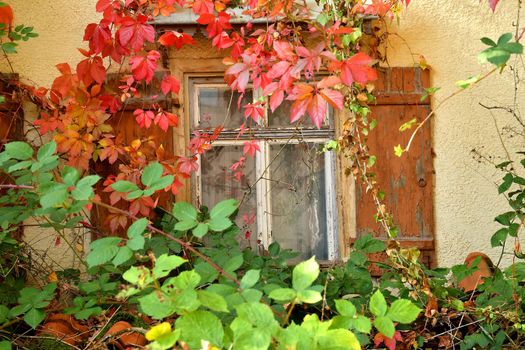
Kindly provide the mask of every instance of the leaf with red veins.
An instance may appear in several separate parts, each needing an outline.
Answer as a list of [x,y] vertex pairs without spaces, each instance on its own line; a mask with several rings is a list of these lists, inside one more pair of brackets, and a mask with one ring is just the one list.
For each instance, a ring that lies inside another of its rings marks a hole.
[[100,13],[104,12],[106,9],[112,5],[112,0],[99,0],[96,5],[96,11]]
[[243,153],[244,155],[249,154],[253,159],[254,157],[256,152],[261,150],[256,140],[250,140],[252,141],[248,141],[244,142]]
[[155,124],[159,126],[162,130],[166,132],[170,126],[175,127],[179,126],[178,125],[178,117],[175,115],[169,112],[165,111],[161,109],[156,115],[154,121]]
[[228,12],[221,12],[216,16],[210,13],[201,14],[199,18],[197,19],[197,23],[208,26],[206,28],[208,35],[211,38],[219,35],[222,31],[232,29],[230,22],[231,16]]
[[194,131],[194,137],[190,140],[188,149],[194,154],[203,154],[207,151],[211,149],[211,143],[209,139],[209,135],[207,134],[202,134],[198,131]]
[[233,60],[237,60],[241,55],[243,52],[243,48],[245,44],[244,40],[243,39],[236,31],[231,34],[231,38],[234,42],[230,54]]
[[155,116],[154,112],[149,110],[145,111],[141,109],[137,109],[133,113],[139,126],[142,127],[149,128],[155,118]]
[[332,87],[341,83],[341,79],[338,76],[332,75],[322,79],[321,81],[317,83],[317,87],[320,88],[327,88]]
[[85,41],[89,41],[89,46],[91,51],[97,54],[103,52],[107,45],[112,45],[112,35],[111,31],[109,27],[109,21],[105,20],[101,20],[100,24],[92,23],[86,27],[85,32],[83,39]]
[[389,338],[384,335],[380,333],[377,333],[374,337],[374,345],[375,347],[379,347],[382,343],[390,350],[395,350],[396,348],[396,341],[403,341],[403,337],[399,331],[395,331],[393,338]]
[[150,50],[146,56],[135,56],[130,59],[131,68],[133,75],[134,79],[138,81],[145,80],[148,85],[153,78],[155,71],[157,67],[157,63],[160,57],[159,52],[154,50]]
[[284,91],[280,88],[275,91],[272,94],[270,98],[270,108],[273,113],[282,103],[284,99]]
[[293,61],[296,55],[295,54],[292,46],[289,42],[285,41],[274,41],[273,44],[273,48],[277,54],[277,57],[281,60],[286,60]]
[[168,31],[159,37],[158,41],[162,46],[170,47],[174,46],[178,49],[182,48],[184,45],[188,45],[195,44],[193,37],[187,34],[174,31]]
[[132,201],[129,208],[129,212],[134,216],[135,216],[140,213],[140,214],[144,216],[148,216],[150,213],[151,208],[155,205],[153,200],[149,197],[141,197],[137,199]]
[[105,82],[106,74],[106,70],[102,58],[98,56],[92,58],[88,58],[79,62],[77,66],[77,74],[87,88],[93,81],[101,84]]
[[262,102],[254,102],[256,103],[247,104],[242,107],[246,110],[244,112],[244,116],[246,119],[250,117],[258,124],[260,120],[264,118],[264,109],[261,103]]
[[43,135],[49,132],[52,132],[58,129],[63,131],[64,125],[58,113],[58,110],[54,110],[53,117],[44,112],[41,113],[41,117],[33,122],[33,124],[39,127],[39,132]]
[[213,1],[209,0],[194,0],[193,3],[189,3],[189,4],[192,8],[193,12],[196,14],[212,14],[214,11],[214,5]]
[[213,38],[212,43],[213,46],[218,48],[219,49],[225,49],[230,47],[233,46],[234,42],[229,36],[227,32],[221,32],[221,33]]
[[78,78],[76,74],[72,73],[70,66],[66,63],[63,63],[56,66],[61,73],[61,76],[57,77],[54,81],[51,89],[55,94],[58,93],[59,97],[64,98],[70,93],[72,89],[77,87],[78,83]]
[[[496,11],[495,10],[500,0],[489,0],[489,5],[492,10],[492,11]],[[406,2],[406,6],[408,6],[410,1],[409,0],[405,0],[408,2]]]
[[327,102],[334,108],[339,110],[343,109],[344,105],[344,97],[340,91],[334,90],[328,88],[324,88],[319,91],[318,94]]
[[176,1],[174,0],[158,0],[155,4],[155,6],[153,10],[153,16],[157,17],[157,16],[161,15],[167,17],[169,16],[176,11],[173,5],[174,5]]
[[342,82],[351,87],[354,82],[365,84],[370,81],[374,81],[378,78],[376,70],[370,66],[375,62],[371,57],[363,53],[359,53],[342,62],[340,61],[333,61],[329,68],[333,70],[341,69],[341,78]]
[[290,118],[292,123],[298,120],[307,112],[315,126],[320,129],[327,115],[328,103],[337,109],[343,109],[344,96],[338,91],[326,88],[319,90],[308,84],[300,83],[295,86],[288,98],[288,99],[296,101],[292,104]]
[[163,79],[161,83],[161,89],[164,95],[168,95],[171,92],[177,94],[179,93],[180,89],[180,83],[178,79],[173,76],[168,74]]
[[277,79],[279,78],[287,72],[291,66],[291,63],[288,61],[280,61],[273,65],[272,66],[268,72],[269,77],[273,79]]
[[110,113],[115,113],[119,111],[122,105],[120,99],[115,96],[115,95],[106,94],[104,95],[99,96],[99,100],[101,100],[101,105],[104,109],[105,110],[109,110]]
[[236,63],[226,70],[225,75],[230,76],[236,77],[229,84],[232,90],[236,90],[240,92],[244,92],[248,84],[250,77],[250,65],[245,63]]
[[325,43],[321,43],[311,50],[306,49],[306,48],[301,46],[296,48],[296,53],[302,58],[297,61],[297,66],[302,68],[298,70],[304,70],[306,78],[312,78],[314,70],[319,71],[321,65],[322,57],[325,47]]
[[116,162],[118,158],[119,154],[124,154],[124,152],[121,148],[117,146],[111,138],[107,137],[99,141],[99,144],[102,148],[100,152],[100,160],[105,161],[103,160],[108,159],[109,163],[112,164]]
[[155,30],[153,26],[147,23],[148,17],[141,14],[135,19],[130,17],[126,17],[122,20],[120,29],[117,32],[117,37],[121,45],[125,47],[129,46],[134,52],[138,52],[142,50],[145,42],[149,42],[153,43],[155,38]]
[[390,11],[393,6],[393,1],[391,0],[372,0],[372,4],[364,5],[364,13],[368,15],[376,15],[382,17],[386,16]]
[[198,168],[197,157],[190,157],[192,158],[186,157],[180,157],[178,161],[179,168],[180,172],[190,175],[193,172],[198,170]]

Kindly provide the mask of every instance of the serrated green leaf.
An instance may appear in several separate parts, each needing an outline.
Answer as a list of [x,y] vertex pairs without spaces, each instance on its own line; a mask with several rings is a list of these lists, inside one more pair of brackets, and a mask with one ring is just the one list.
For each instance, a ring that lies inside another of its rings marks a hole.
[[287,302],[292,300],[296,298],[296,292],[294,289],[286,288],[279,288],[272,290],[269,295],[269,298],[279,301],[283,302]]
[[133,255],[133,251],[127,246],[123,246],[123,247],[118,248],[118,251],[114,258],[113,257],[112,263],[117,267],[121,265],[130,259]]
[[387,304],[385,299],[383,295],[379,289],[372,295],[370,299],[369,306],[370,310],[374,316],[379,317],[383,316],[386,314],[387,308]]
[[389,338],[393,338],[393,337],[395,333],[395,328],[394,324],[391,319],[385,316],[383,316],[375,319],[373,323],[375,327],[378,331],[384,335]]
[[216,293],[204,290],[197,291],[198,298],[202,305],[208,308],[213,311],[219,312],[223,312],[227,313],[228,309],[226,300],[220,295]]
[[106,263],[112,260],[119,250],[118,245],[122,239],[118,237],[105,237],[92,242],[90,245],[90,251],[87,256],[86,261],[89,267],[101,265]]
[[123,180],[113,183],[111,186],[114,190],[118,192],[125,193],[140,190],[137,185],[129,181]]
[[227,199],[229,200],[224,200],[216,204],[214,208],[212,209],[210,213],[210,217],[213,221],[214,218],[226,218],[232,215],[238,207],[238,203],[237,200],[233,199]]
[[156,162],[150,164],[144,168],[141,177],[141,182],[146,186],[150,186],[154,184],[155,182],[159,181],[162,176],[163,171],[163,167],[160,163]]
[[303,289],[305,290],[301,290],[297,291],[297,300],[300,302],[310,304],[314,304],[322,300],[322,296],[320,292],[315,290],[307,289]]
[[33,155],[33,148],[28,144],[24,142],[16,141],[15,142],[11,142],[5,145],[5,151],[11,158],[19,160],[25,160],[30,159]]
[[67,199],[68,195],[68,186],[64,184],[56,184],[50,188],[41,196],[40,201],[41,206],[45,209],[57,206],[62,204]]
[[45,319],[45,313],[44,311],[39,309],[31,308],[24,316],[24,321],[30,326],[34,329],[36,329],[39,324]]
[[305,289],[311,286],[313,282],[317,279],[320,271],[319,266],[315,259],[315,255],[308,260],[300,263],[294,267],[292,274],[292,286],[296,291],[300,291]]
[[192,231],[193,236],[198,237],[196,238],[201,238],[207,234],[209,229],[207,224],[203,223],[199,223]]
[[208,341],[212,344],[220,348],[223,344],[224,330],[220,321],[216,316],[209,312],[198,310],[184,315],[178,318],[176,322],[175,328],[181,330],[181,339],[188,343],[189,347],[197,349],[201,346],[203,340]]
[[393,302],[388,310],[387,315],[392,321],[406,324],[414,322],[418,316],[421,311],[422,310],[409,300],[405,299],[398,299]]
[[158,279],[166,276],[174,269],[184,264],[187,260],[175,255],[170,255],[164,254],[159,256],[155,262],[155,266],[152,271],[153,275]]
[[42,161],[50,157],[55,154],[57,146],[55,142],[53,141],[52,141],[45,144],[40,147],[37,153],[37,157],[38,161]]
[[354,305],[349,301],[348,300],[338,299],[339,300],[335,300],[336,309],[339,314],[343,316],[350,317],[354,317],[356,313],[356,309]]
[[197,210],[190,204],[186,202],[178,202],[173,205],[172,213],[175,218],[180,221],[196,221],[197,219]]
[[248,270],[243,277],[240,282],[241,289],[245,289],[253,287],[258,281],[260,277],[260,270]]
[[208,225],[209,229],[215,232],[221,232],[227,229],[233,225],[232,221],[229,219],[230,218],[217,216],[217,217],[211,219],[208,223]]
[[180,221],[175,224],[174,229],[178,231],[186,231],[192,229],[198,225],[198,222],[195,220],[189,220],[185,221]]

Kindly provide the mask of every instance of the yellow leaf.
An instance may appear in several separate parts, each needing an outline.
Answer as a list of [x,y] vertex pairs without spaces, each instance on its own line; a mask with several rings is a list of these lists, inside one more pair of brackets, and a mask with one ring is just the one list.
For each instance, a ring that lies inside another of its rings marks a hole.
[[48,282],[52,283],[54,282],[58,282],[58,277],[56,273],[55,272],[51,272],[48,276]]
[[163,322],[153,327],[147,332],[145,336],[147,340],[152,341],[153,341],[171,332],[171,324],[167,322]]

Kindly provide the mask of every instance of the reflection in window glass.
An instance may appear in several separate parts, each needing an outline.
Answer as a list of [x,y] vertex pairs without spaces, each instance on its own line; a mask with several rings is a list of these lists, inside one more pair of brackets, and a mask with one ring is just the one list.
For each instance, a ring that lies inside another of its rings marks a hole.
[[242,229],[242,235],[241,240],[244,246],[250,245],[254,250],[257,245],[256,204],[256,194],[255,190],[250,191],[250,186],[254,185],[256,178],[254,158],[247,157],[242,177],[238,180],[234,178],[233,173],[229,167],[238,160],[242,155],[242,146],[230,146],[215,146],[209,151],[204,154],[201,159],[201,200],[202,204],[211,207],[220,201],[232,198],[242,202],[236,221],[237,225]]
[[242,106],[253,101],[252,92],[247,90],[240,103],[241,109],[238,108],[238,100],[240,96],[238,92],[232,92],[230,88],[226,87],[198,87],[199,122],[198,127],[203,128],[216,127],[222,125],[226,128],[233,129],[239,128],[245,122]]
[[302,253],[301,258],[308,258],[315,254],[318,259],[328,260],[326,204],[325,189],[324,155],[318,153],[319,145],[312,143],[302,143],[298,144],[270,144],[270,186],[272,233],[272,239],[278,242],[285,248],[293,249]]

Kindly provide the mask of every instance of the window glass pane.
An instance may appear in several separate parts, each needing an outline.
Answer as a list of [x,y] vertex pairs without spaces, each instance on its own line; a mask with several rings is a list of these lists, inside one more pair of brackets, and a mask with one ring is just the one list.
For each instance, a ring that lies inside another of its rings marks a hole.
[[325,175],[324,171],[325,163],[323,154],[319,154],[320,145],[312,143],[302,143],[298,144],[270,144],[270,190],[271,206],[272,240],[279,242],[283,247],[302,252],[301,258],[308,258],[313,255],[322,260],[328,259],[326,203],[325,192]]
[[216,127],[222,125],[228,129],[238,129],[245,120],[242,105],[253,102],[252,91],[247,90],[240,104],[241,108],[238,110],[238,100],[240,96],[238,92],[232,92],[230,88],[226,86],[207,87],[202,86],[197,87],[199,112],[197,128],[207,128]]
[[[282,104],[272,113],[269,110],[269,127],[293,127],[299,123],[302,127],[311,128],[316,128],[311,119],[307,113],[298,121],[292,124],[290,121],[290,112],[293,101],[284,100]],[[328,116],[323,123],[323,127],[327,128],[331,127],[331,120],[333,113],[333,108],[328,104]]]
[[215,146],[201,157],[201,202],[210,208],[221,200],[233,198],[238,200],[241,204],[236,221],[242,232],[240,239],[243,247],[251,246],[254,250],[257,246],[256,203],[256,193],[254,188],[250,193],[249,187],[253,185],[256,179],[255,166],[255,160],[247,156],[243,174],[238,181],[229,167],[236,162],[242,155],[242,146],[231,146]]

